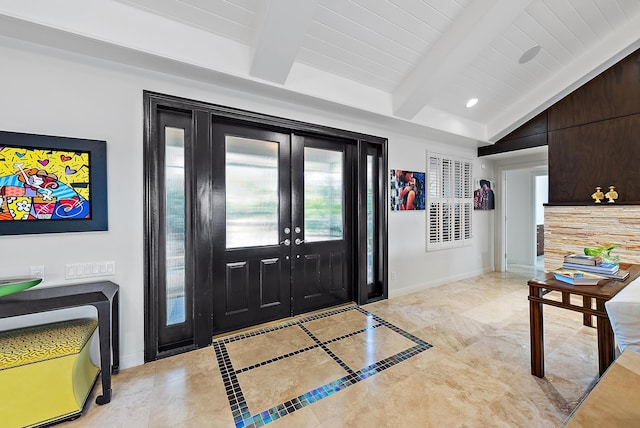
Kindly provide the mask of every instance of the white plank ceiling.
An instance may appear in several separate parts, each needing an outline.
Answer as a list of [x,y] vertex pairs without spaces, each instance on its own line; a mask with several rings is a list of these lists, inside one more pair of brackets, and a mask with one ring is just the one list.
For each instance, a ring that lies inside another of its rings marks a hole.
[[[640,31],[640,0],[112,0],[94,0],[106,9],[115,2],[122,11],[156,16],[215,36],[217,40],[228,40],[246,49],[246,61],[235,68],[218,70],[238,77],[303,93],[391,117],[456,134],[456,128],[438,124],[429,118],[436,112],[438,117],[449,117],[463,129],[460,134],[484,142],[496,140],[596,74],[639,47]],[[302,86],[301,71],[325,77],[339,82],[359,88],[354,94],[369,91],[389,104],[369,107],[348,99],[348,94],[334,99],[322,89]],[[12,1],[0,1],[0,13],[43,24],[43,17],[27,10],[17,10]],[[526,64],[519,64],[520,55],[534,46],[541,46],[540,54]],[[55,28],[104,40],[99,34],[91,35],[67,22]],[[467,109],[464,104],[471,97],[480,98],[477,107]],[[218,52],[213,45],[208,55],[215,56]],[[52,25],[56,17],[52,16],[44,25]],[[158,55],[168,55],[156,49]]]

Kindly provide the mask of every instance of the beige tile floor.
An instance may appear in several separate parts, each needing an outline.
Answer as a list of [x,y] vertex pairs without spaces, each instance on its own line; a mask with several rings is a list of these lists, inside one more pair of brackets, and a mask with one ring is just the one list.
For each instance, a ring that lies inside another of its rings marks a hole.
[[[294,323],[286,327],[225,343],[224,347],[233,367],[220,369],[214,348],[210,347],[125,370],[114,378],[113,402],[103,407],[91,403],[86,415],[62,426],[124,427],[236,427],[222,375],[235,377],[243,398],[250,415],[256,415],[339,379],[386,358],[393,361],[388,367],[269,423],[269,427],[554,427],[560,426],[595,380],[598,372],[595,329],[582,326],[580,314],[545,306],[545,348],[546,378],[540,379],[530,375],[529,320],[526,281],[534,272],[525,270],[521,272],[491,273],[356,308],[346,308],[332,316]],[[416,346],[413,336],[431,344],[405,360],[394,360],[394,355]],[[390,324],[380,325],[380,318]]]

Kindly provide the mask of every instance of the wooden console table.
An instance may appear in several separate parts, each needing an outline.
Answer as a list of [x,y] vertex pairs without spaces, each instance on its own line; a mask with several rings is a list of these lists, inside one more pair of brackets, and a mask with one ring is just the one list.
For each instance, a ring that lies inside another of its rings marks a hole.
[[[613,333],[605,307],[605,302],[609,300],[628,284],[640,276],[640,265],[620,263],[620,267],[631,272],[626,281],[609,280],[601,282],[600,285],[580,286],[556,280],[552,272],[528,281],[529,290],[530,314],[531,360],[531,373],[538,377],[544,377],[544,348],[543,325],[543,304],[584,313],[584,324],[591,326],[591,316],[597,316],[597,327],[599,370],[601,376],[613,361],[615,356],[615,343]],[[560,302],[545,297],[547,291],[560,291],[562,298]],[[571,304],[571,295],[580,296],[584,302],[582,306]],[[596,309],[592,309],[592,299],[596,300]]]
[[96,398],[96,403],[102,405],[110,402],[112,394],[111,383],[111,375],[119,372],[119,322],[118,285],[109,281],[103,281],[51,287],[34,288],[6,296],[0,297],[0,318],[6,318],[16,316],[68,308],[87,306],[93,306],[97,309],[99,334],[101,375],[102,383],[102,394]]

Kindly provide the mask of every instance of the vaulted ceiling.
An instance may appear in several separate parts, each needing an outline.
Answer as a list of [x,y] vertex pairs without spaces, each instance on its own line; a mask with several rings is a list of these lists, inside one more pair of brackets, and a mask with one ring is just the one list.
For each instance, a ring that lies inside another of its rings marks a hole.
[[[480,145],[495,141],[640,46],[640,0],[90,0],[40,0],[22,1],[0,0],[0,34],[7,39],[17,39],[168,73],[325,108],[339,108],[370,119],[382,119],[424,131],[424,135],[449,135]],[[523,63],[523,53],[541,47],[533,59]],[[473,96],[480,101],[471,109],[464,104]]]

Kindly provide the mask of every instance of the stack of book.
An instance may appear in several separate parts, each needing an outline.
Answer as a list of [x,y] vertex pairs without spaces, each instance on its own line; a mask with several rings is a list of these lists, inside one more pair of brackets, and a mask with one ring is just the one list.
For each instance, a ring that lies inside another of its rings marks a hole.
[[612,278],[618,280],[625,280],[629,275],[628,271],[620,269],[618,263],[606,263],[602,261],[600,257],[589,256],[583,255],[572,254],[564,256],[563,270],[576,270],[602,276],[608,278]]
[[575,285],[598,285],[602,281],[609,281],[610,278],[603,276],[589,273],[578,270],[568,269],[558,269],[553,271],[554,277],[558,280],[569,283]]

